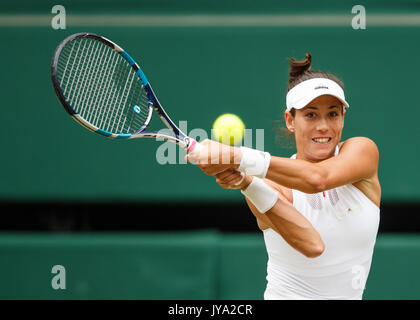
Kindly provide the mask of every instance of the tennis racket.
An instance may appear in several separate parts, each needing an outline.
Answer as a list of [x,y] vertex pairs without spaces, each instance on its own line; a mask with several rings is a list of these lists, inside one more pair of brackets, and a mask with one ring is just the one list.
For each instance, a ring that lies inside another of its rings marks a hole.
[[[198,151],[200,146],[195,139],[189,137],[179,129],[167,114],[158,100],[149,82],[141,68],[128,53],[115,43],[99,35],[91,33],[76,33],[63,40],[56,49],[52,60],[51,73],[52,81],[56,95],[68,114],[85,128],[106,137],[116,139],[153,138],[174,142],[189,152]],[[173,135],[147,130],[152,118],[153,110],[155,110],[164,124],[170,129]]]

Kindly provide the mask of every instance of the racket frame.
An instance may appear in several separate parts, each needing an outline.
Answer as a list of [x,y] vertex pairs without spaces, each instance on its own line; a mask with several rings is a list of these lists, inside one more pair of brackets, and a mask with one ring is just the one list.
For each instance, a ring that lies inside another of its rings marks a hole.
[[[158,100],[149,82],[141,68],[127,52],[115,43],[108,39],[97,34],[84,32],[74,34],[69,36],[60,43],[56,49],[52,60],[51,69],[51,76],[54,89],[57,96],[60,102],[71,117],[87,129],[91,131],[102,135],[109,138],[118,139],[153,138],[173,142],[177,144],[181,147],[188,150],[193,149],[196,141],[182,132],[169,117]],[[141,128],[132,133],[121,133],[119,134],[106,131],[97,127],[86,120],[77,113],[66,100],[58,80],[58,61],[61,53],[65,45],[78,38],[90,38],[101,42],[109,47],[124,58],[135,72],[144,87],[149,101],[148,110],[148,115],[145,122]],[[174,136],[160,132],[146,131],[152,117],[153,108],[164,123],[174,134]]]

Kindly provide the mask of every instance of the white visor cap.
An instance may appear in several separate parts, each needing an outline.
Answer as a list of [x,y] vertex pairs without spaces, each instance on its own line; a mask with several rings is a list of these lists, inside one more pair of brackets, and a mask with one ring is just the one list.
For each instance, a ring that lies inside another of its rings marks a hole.
[[296,109],[302,109],[313,100],[318,97],[322,95],[330,95],[335,97],[341,101],[345,107],[349,108],[349,104],[346,102],[343,89],[334,81],[329,79],[323,78],[313,78],[300,83],[294,87],[287,93],[286,98],[286,110],[289,111],[293,108]]

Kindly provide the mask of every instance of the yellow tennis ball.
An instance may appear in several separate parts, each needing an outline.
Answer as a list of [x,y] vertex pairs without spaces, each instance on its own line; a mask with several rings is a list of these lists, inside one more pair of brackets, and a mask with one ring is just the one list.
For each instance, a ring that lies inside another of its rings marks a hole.
[[217,118],[213,124],[213,133],[214,139],[224,144],[231,145],[239,144],[243,138],[245,126],[243,122],[239,117],[234,114],[223,114]]

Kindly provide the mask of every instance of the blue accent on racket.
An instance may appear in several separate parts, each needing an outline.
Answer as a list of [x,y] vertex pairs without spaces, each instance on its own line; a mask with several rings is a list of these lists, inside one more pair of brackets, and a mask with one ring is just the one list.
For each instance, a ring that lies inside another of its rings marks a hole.
[[102,129],[98,129],[96,132],[104,136],[108,137],[112,135],[112,133],[104,130]]
[[137,114],[140,114],[141,112],[141,108],[139,106],[135,105],[134,107],[133,105],[133,112]]
[[129,61],[130,66],[134,65],[135,63],[134,59],[125,51],[121,52],[121,54],[128,63]]
[[116,138],[119,139],[126,139],[131,137],[133,135],[131,134],[118,134]]
[[145,86],[149,83],[145,75],[141,69],[139,68],[136,72],[137,74],[140,78],[144,86]]

